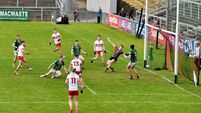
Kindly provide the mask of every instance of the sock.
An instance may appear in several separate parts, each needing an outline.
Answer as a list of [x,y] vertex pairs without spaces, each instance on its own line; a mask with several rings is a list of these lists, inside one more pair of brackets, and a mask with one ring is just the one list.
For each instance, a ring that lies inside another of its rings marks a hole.
[[111,70],[114,71],[114,68],[110,67]]
[[73,113],[73,111],[74,110],[70,109],[70,113]]
[[131,75],[130,73],[130,78],[133,79],[132,73]]

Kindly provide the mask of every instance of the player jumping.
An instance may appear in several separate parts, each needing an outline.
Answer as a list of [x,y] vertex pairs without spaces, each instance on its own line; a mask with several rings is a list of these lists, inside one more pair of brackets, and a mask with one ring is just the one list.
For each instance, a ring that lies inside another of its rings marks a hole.
[[54,51],[57,52],[55,51],[59,51],[59,52],[62,56],[63,54],[61,50],[61,36],[59,32],[55,29],[54,28],[52,36],[49,43],[50,46],[53,40],[54,40],[56,48]]
[[[49,71],[49,72],[45,74],[40,76],[41,77],[46,77],[52,74],[56,74],[51,77],[52,79],[60,77],[62,74],[60,70],[62,66],[63,67],[65,72],[67,73],[67,71],[64,61],[64,56],[61,56],[59,60],[56,61],[51,64],[49,64],[51,65],[47,68],[51,70]],[[51,69],[50,68],[54,65],[55,66]]]
[[71,54],[75,56],[79,56],[77,57],[82,61],[82,65],[84,65],[84,62],[85,60],[81,54],[81,52],[86,55],[88,55],[88,53],[82,50],[81,46],[79,44],[79,40],[75,40],[74,44],[71,50]]
[[119,46],[117,46],[109,39],[111,38],[108,38],[108,40],[114,48],[115,50],[113,54],[107,62],[107,67],[105,71],[106,72],[107,72],[109,68],[113,71],[111,72],[114,72],[114,68],[112,66],[118,59],[121,54],[123,54],[124,56],[125,57],[127,56],[125,55],[124,55],[122,50],[124,47],[121,43]]
[[130,79],[132,80],[133,79],[132,70],[133,70],[137,77],[138,80],[140,76],[140,75],[135,68],[135,67],[137,63],[137,50],[136,50],[134,45],[130,45],[131,50],[128,52],[130,53],[128,53],[126,58],[129,58],[130,60],[129,64],[128,62],[127,70],[130,75]]
[[13,67],[14,67],[17,60],[17,52],[18,48],[21,44],[22,41],[19,34],[18,36],[17,34],[16,39],[13,43],[12,45],[14,49],[14,56]]
[[[76,73],[76,69],[73,69],[71,73],[67,76],[65,83],[68,87],[68,91],[69,95],[68,93],[69,97],[69,101],[70,113],[73,113],[73,98],[74,98],[76,109],[76,113],[78,113],[78,86],[80,86],[82,85],[82,82],[81,82],[79,77]],[[82,94],[83,92],[83,90],[81,86],[81,92]]]
[[[82,62],[79,58],[78,55],[75,55],[75,57],[71,62],[69,66],[68,73],[69,73],[71,69],[76,69],[76,74],[79,75],[80,79],[80,80],[83,84],[82,75]],[[84,87],[82,84],[82,89]]]
[[103,40],[101,40],[101,35],[99,35],[98,34],[97,39],[94,43],[94,53],[96,56],[95,57],[91,59],[91,63],[93,63],[93,61],[98,59],[99,55],[101,55],[102,60],[102,64],[105,65],[104,54],[105,53],[106,55],[106,52]]
[[17,54],[17,58],[19,62],[19,63],[15,71],[15,74],[18,75],[20,74],[18,72],[22,65],[24,63],[28,70],[30,71],[33,69],[31,68],[30,67],[27,61],[24,56],[24,54],[30,55],[28,54],[31,54],[25,51],[26,42],[25,41],[21,41],[21,45],[18,47]]

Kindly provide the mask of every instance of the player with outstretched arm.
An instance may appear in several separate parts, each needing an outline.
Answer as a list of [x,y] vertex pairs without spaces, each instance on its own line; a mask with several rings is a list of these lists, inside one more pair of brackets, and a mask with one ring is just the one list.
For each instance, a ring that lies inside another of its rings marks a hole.
[[107,72],[109,68],[110,68],[112,72],[114,72],[114,68],[111,66],[115,63],[116,63],[120,55],[122,55],[122,53],[125,58],[126,56],[127,55],[123,54],[123,50],[124,46],[121,44],[118,46],[115,45],[110,39],[109,37],[108,40],[108,41],[114,48],[115,49],[113,54],[107,62],[107,66],[105,70],[105,72]]

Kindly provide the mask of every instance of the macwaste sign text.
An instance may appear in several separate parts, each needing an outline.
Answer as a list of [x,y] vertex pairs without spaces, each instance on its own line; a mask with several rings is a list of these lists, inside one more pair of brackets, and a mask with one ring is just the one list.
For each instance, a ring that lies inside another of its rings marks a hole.
[[28,21],[29,19],[29,11],[27,10],[0,10],[0,20],[12,20],[16,21],[14,20],[19,21]]

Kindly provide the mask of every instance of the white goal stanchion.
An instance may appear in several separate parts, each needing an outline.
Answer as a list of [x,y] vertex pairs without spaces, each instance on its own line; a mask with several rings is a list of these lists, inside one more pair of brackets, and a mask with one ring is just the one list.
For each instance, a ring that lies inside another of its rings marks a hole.
[[179,46],[178,48],[179,40],[179,9],[180,3],[179,5],[180,1],[181,0],[177,0],[177,8],[176,23],[176,28],[175,43],[175,52],[174,67],[174,75],[175,79],[174,77],[174,83],[177,83],[178,81],[178,52]]

